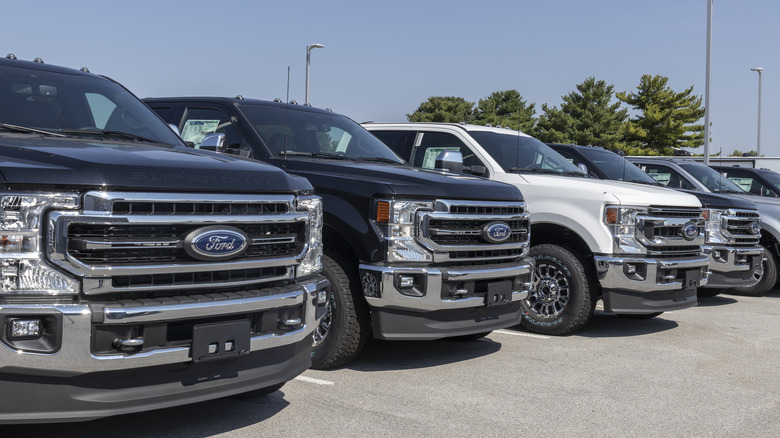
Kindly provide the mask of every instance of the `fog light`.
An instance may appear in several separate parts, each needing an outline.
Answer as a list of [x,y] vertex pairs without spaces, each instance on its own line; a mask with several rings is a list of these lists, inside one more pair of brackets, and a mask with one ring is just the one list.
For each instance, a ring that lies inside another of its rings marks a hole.
[[634,275],[638,272],[637,271],[636,265],[632,264],[628,264],[626,268],[626,273],[629,275]]
[[327,300],[327,290],[319,290],[317,296],[317,300],[318,304],[325,304]]
[[42,324],[40,319],[14,319],[10,321],[10,339],[14,340],[21,339],[28,339],[39,338],[41,335],[41,328]]
[[414,277],[412,276],[405,276],[403,275],[399,277],[399,284],[400,288],[410,288],[414,286]]

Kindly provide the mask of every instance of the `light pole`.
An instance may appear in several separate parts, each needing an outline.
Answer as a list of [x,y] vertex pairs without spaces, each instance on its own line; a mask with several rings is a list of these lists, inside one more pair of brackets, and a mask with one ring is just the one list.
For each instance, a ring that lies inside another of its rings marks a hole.
[[305,100],[304,104],[309,106],[309,86],[310,58],[311,50],[315,48],[324,48],[324,45],[320,44],[312,44],[306,46],[306,68],[305,77],[306,75],[305,82]]
[[761,93],[762,79],[762,75],[763,67],[756,67],[749,70],[758,72],[758,121],[757,136],[756,155],[760,157],[760,151],[761,129]]
[[707,0],[707,24],[706,45],[705,90],[705,104],[704,127],[704,164],[709,166],[709,141],[710,143],[709,132],[710,104],[710,81],[711,59],[712,9],[712,0]]

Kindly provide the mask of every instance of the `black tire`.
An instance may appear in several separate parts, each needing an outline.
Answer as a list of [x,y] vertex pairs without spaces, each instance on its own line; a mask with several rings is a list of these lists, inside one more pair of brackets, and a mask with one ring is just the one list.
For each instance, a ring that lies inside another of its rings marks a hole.
[[286,382],[282,382],[277,384],[251,391],[234,395],[232,398],[238,399],[242,399],[259,398],[267,396],[280,389],[284,386]]
[[483,338],[493,332],[488,330],[487,332],[477,333],[466,335],[457,336],[446,338],[448,340],[464,342],[467,341],[472,341],[477,340]]
[[764,256],[763,265],[764,271],[760,278],[759,282],[755,285],[750,287],[737,287],[728,289],[726,293],[745,296],[750,296],[757,297],[765,295],[774,289],[777,279],[778,272],[777,261],[774,255],[764,248]]
[[653,312],[655,313],[641,314],[618,314],[616,315],[622,318],[634,320],[646,320],[654,318],[662,314],[664,312]]
[[566,335],[578,330],[591,318],[598,298],[594,284],[593,276],[585,269],[583,259],[568,248],[552,244],[543,244],[532,247],[529,255],[535,259],[534,284],[528,298],[522,301],[523,315],[521,324],[528,330],[536,333],[548,335]]
[[357,263],[351,263],[346,259],[337,255],[323,255],[323,274],[330,282],[328,309],[313,334],[312,369],[326,369],[344,365],[357,355],[371,336],[371,329],[370,312],[367,303],[363,297],[357,271]]

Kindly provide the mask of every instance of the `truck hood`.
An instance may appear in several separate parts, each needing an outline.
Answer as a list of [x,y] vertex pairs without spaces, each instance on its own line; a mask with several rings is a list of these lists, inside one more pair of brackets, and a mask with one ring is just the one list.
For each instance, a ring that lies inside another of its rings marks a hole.
[[289,176],[277,168],[253,161],[178,146],[163,146],[132,142],[112,142],[79,138],[62,138],[25,135],[0,135],[0,172],[5,180],[7,189],[38,189],[79,190],[91,188],[111,189],[175,191],[242,192],[249,193],[287,192],[312,189],[304,179]]
[[317,159],[279,159],[268,160],[269,163],[280,166],[285,170],[308,179],[318,192],[344,192],[346,197],[354,197],[359,193],[365,197],[380,196],[390,196],[416,198],[439,198],[481,200],[517,200],[522,198],[522,193],[514,186],[493,181],[480,177],[418,169],[408,166],[368,162],[340,161]]
[[756,210],[757,208],[756,203],[744,198],[740,195],[736,196],[721,194],[691,190],[677,189],[681,192],[690,194],[698,198],[704,208],[711,208],[726,209],[730,208],[752,210]]
[[575,199],[601,198],[603,202],[613,203],[617,200],[621,205],[633,205],[642,206],[651,205],[685,207],[700,207],[700,203],[696,197],[667,188],[628,182],[543,174],[524,174],[515,176],[523,179],[527,184],[520,187],[530,199],[531,195],[528,191],[533,190],[541,196],[549,196],[549,193],[555,193],[556,197],[569,197]]

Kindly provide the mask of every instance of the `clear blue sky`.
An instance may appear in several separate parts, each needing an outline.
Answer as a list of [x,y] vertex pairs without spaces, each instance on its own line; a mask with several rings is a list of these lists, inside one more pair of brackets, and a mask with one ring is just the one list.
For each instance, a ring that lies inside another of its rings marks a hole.
[[[4,1],[0,29],[0,57],[12,52],[22,59],[42,58],[45,62],[90,70],[118,80],[140,97],[183,95],[238,95],[265,99],[286,98],[288,65],[290,69],[290,100],[305,101],[305,45],[319,42],[327,47],[312,51],[310,100],[314,106],[329,107],[356,120],[400,121],[430,96],[458,96],[474,102],[498,90],[517,89],[529,103],[555,105],[590,75],[615,86],[615,91],[634,91],[642,74],[665,75],[676,92],[693,85],[695,94],[704,97],[707,0],[626,0],[404,1],[235,1],[41,1]],[[755,149],[757,127],[758,75],[749,68],[763,66],[761,152],[768,156],[780,156],[780,2],[773,0],[714,0],[713,11],[711,94],[711,152]]]

